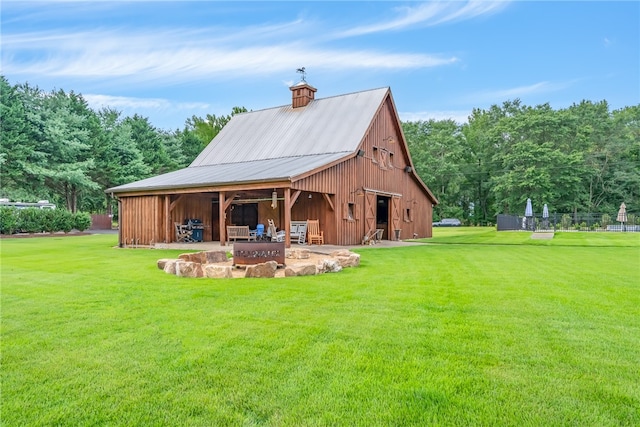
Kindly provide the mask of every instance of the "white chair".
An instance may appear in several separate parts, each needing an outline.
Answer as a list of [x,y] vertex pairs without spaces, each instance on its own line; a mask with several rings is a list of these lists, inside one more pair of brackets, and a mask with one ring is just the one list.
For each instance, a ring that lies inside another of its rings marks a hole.
[[274,221],[272,219],[268,219],[268,226],[267,237],[270,237],[272,241],[283,242],[285,241],[286,236],[286,232],[283,230],[277,231]]

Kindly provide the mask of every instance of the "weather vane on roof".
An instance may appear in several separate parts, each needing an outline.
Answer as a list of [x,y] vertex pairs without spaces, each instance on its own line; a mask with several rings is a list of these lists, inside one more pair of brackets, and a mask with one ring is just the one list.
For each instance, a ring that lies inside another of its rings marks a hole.
[[304,82],[306,82],[306,74],[305,67],[301,67],[296,70],[296,72],[301,74],[302,76],[301,80]]

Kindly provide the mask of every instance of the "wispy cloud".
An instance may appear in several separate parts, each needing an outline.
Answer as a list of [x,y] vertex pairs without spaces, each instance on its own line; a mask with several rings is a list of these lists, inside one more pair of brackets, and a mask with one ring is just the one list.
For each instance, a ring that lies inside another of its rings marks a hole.
[[349,37],[381,32],[402,30],[413,27],[422,26],[432,26],[449,22],[460,21],[495,13],[505,8],[509,1],[498,1],[472,0],[468,1],[431,2],[409,7],[400,7],[396,9],[396,16],[388,20],[367,25],[360,26],[336,33],[334,37]]
[[92,108],[97,109],[107,107],[129,109],[170,110],[183,110],[206,109],[211,106],[206,103],[175,103],[166,99],[158,98],[145,98],[127,97],[96,94],[84,94],[83,97]]
[[531,95],[539,95],[558,91],[566,88],[572,84],[569,82],[555,83],[544,81],[529,85],[516,87],[505,89],[481,91],[470,94],[461,101],[466,102],[502,102],[511,99],[519,98]]
[[[342,70],[347,69],[411,69],[433,67],[451,64],[457,61],[456,57],[412,53],[384,52],[363,49],[356,50],[319,47],[302,42],[245,45],[229,36],[219,38],[202,31],[172,30],[123,34],[123,31],[109,30],[70,33],[66,32],[31,33],[6,35],[3,40],[3,72],[7,73],[94,78],[129,77],[139,81],[154,79],[169,81],[188,78],[209,77],[213,75],[261,75],[291,70],[301,64],[318,69]],[[20,50],[24,53],[20,57],[12,53]]]

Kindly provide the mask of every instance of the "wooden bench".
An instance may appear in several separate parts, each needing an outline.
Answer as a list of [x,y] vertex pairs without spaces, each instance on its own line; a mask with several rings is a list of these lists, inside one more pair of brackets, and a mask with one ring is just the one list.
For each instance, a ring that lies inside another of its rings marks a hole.
[[256,236],[255,232],[251,232],[248,226],[227,226],[227,244],[231,238],[234,242],[238,239],[247,240],[249,241],[256,240]]
[[306,244],[307,225],[307,221],[291,221],[290,226],[290,237],[293,241],[294,237],[298,242],[298,244]]

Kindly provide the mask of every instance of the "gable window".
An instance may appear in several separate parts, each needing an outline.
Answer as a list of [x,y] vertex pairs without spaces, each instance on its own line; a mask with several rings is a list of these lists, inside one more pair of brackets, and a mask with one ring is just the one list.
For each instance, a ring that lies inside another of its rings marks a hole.
[[343,218],[346,220],[351,221],[358,219],[357,217],[356,208],[356,204],[352,202],[346,202],[344,206]]
[[378,165],[382,169],[393,169],[393,153],[388,151],[387,149],[376,147],[374,145],[373,150],[372,162]]

